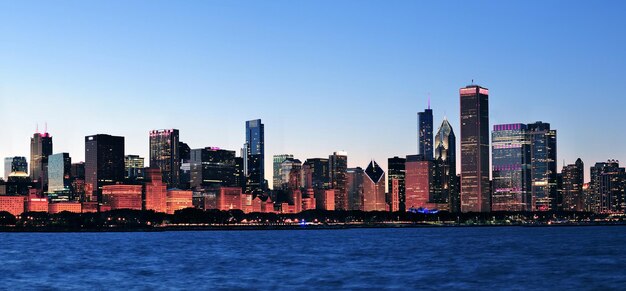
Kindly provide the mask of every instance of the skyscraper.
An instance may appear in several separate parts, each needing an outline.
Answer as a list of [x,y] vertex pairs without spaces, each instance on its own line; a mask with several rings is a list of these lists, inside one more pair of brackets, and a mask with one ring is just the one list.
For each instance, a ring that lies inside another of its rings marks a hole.
[[591,196],[590,207],[591,211],[602,213],[619,212],[623,213],[623,212],[626,207],[624,188],[626,181],[626,173],[625,168],[619,166],[619,161],[615,160],[609,160],[606,162],[597,162],[590,170],[590,186]]
[[164,130],[152,130],[149,134],[150,160],[150,167],[157,167],[161,169],[163,177],[163,181],[171,188],[179,187],[180,181],[180,174],[181,160],[179,144],[179,129],[166,129]]
[[20,172],[27,173],[28,171],[28,164],[26,158],[24,157],[14,156],[16,157],[6,157],[4,161],[5,162],[4,166],[4,180],[7,181],[9,176],[12,172]]
[[470,85],[460,89],[460,115],[461,137],[461,173],[460,182],[461,190],[460,194],[461,200],[461,212],[489,212],[491,201],[489,171],[489,114],[488,99],[489,93],[488,89],[475,85]]
[[123,181],[125,173],[124,154],[124,137],[118,136],[113,136],[105,134],[100,134],[85,137],[85,190],[87,195],[97,196],[98,202],[102,202],[102,187],[105,185],[111,185]]
[[33,182],[36,182],[37,188],[44,191],[47,190],[47,170],[48,156],[52,154],[53,150],[52,136],[46,132],[42,133],[36,132],[31,139],[30,177]]
[[556,210],[557,200],[557,134],[556,130],[550,130],[550,123],[537,122],[532,124],[527,124],[529,138],[531,146],[531,164],[533,211],[539,211]]
[[49,184],[48,189],[49,192],[62,191],[71,191],[71,159],[68,153],[56,153],[58,154],[53,154],[48,157],[48,180]]
[[289,158],[293,158],[293,155],[289,154],[281,154],[279,155],[274,155],[273,158],[273,189],[279,189],[281,186],[281,182],[282,178],[280,174],[281,164],[284,161]]
[[574,164],[565,165],[562,170],[562,179],[563,211],[584,211],[584,203],[583,190],[582,190],[584,182],[584,163],[579,157]]
[[395,156],[396,157],[388,158],[388,193],[387,202],[389,206],[390,211],[405,211],[405,167],[406,159]]
[[261,193],[266,189],[264,165],[264,125],[261,121],[261,119],[246,121],[246,142],[245,147],[246,159],[245,163],[246,181],[246,193]]
[[363,210],[363,203],[364,195],[363,182],[365,173],[361,167],[357,167],[355,168],[348,168],[346,174],[346,189],[348,197],[348,210]]
[[329,182],[329,159],[323,158],[311,158],[306,160],[303,164],[303,176],[304,182],[303,184],[304,188],[323,189],[327,189],[330,187]]
[[125,155],[125,178],[129,180],[135,180],[141,177],[143,177],[144,173],[145,164],[144,163],[144,158],[137,155]]
[[235,151],[227,150],[214,147],[208,147],[199,149],[192,149],[190,154],[191,174],[191,178],[190,187],[200,187],[210,189],[216,189],[220,187],[240,187],[237,166],[236,162]]
[[376,162],[372,160],[364,171],[365,173],[363,180],[363,211],[387,211],[387,205],[385,197],[385,174],[381,167]]
[[494,126],[492,134],[492,174],[493,182],[492,211],[532,211],[532,206],[531,191],[530,144],[527,133],[527,129],[526,124],[503,124]]
[[423,208],[432,209],[438,208],[438,205],[431,202],[433,197],[435,184],[435,168],[434,161],[430,160],[425,160],[422,155],[409,155],[406,157],[405,170],[405,182],[406,202],[405,202],[407,210]]
[[347,178],[346,180],[347,162],[347,153],[341,151],[335,152],[329,156],[329,170],[330,186],[332,189],[336,189],[335,194],[335,210],[348,210],[348,199],[346,190],[346,186]]
[[418,112],[418,153],[428,160],[433,160],[433,114],[429,103],[429,108],[425,109],[424,112]]
[[436,179],[440,185],[441,193],[442,196],[447,198],[449,204],[448,209],[452,212],[456,212],[460,211],[460,201],[457,177],[456,172],[456,140],[454,132],[450,124],[447,119],[444,119],[435,136],[435,153]]
[[287,158],[281,162],[279,169],[279,177],[278,184],[274,186],[275,189],[292,190],[299,189],[301,186],[302,162],[298,159],[291,158]]

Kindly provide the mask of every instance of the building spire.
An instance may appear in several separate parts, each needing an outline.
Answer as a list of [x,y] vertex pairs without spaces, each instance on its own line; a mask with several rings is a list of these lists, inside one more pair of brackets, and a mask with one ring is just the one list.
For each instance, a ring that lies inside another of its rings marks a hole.
[[428,94],[428,109],[430,110],[431,109],[430,102],[431,101],[430,98],[431,100],[430,93],[428,93]]

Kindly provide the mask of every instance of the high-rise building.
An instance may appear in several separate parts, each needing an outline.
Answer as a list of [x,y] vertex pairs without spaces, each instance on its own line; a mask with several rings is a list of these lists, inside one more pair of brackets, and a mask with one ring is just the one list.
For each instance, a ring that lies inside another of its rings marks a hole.
[[584,163],[579,157],[574,164],[565,165],[562,170],[562,207],[564,211],[584,211],[584,198],[583,194],[584,174]]
[[556,130],[551,130],[549,123],[538,122],[527,125],[529,138],[531,146],[531,158],[532,192],[532,203],[534,211],[557,210],[557,187],[556,183],[557,173],[557,134]]
[[460,212],[460,202],[458,182],[456,171],[456,138],[452,127],[446,118],[444,119],[435,136],[435,155],[436,181],[439,183],[441,196],[446,198],[449,204],[448,209],[452,212]]
[[238,170],[236,162],[235,151],[226,150],[215,147],[208,147],[199,149],[192,149],[190,154],[191,176],[190,187],[195,187],[210,188],[215,189],[219,187],[242,187],[239,183]]
[[261,121],[261,119],[246,121],[245,167],[246,179],[246,193],[262,193],[266,188],[264,165],[264,125]]
[[365,173],[363,180],[363,211],[387,211],[387,205],[385,197],[385,173],[382,169],[373,159],[363,173]]
[[329,171],[329,160],[325,158],[308,158],[303,164],[302,171],[303,169],[303,187],[306,189],[310,188],[315,189],[327,189],[330,187],[329,180],[330,182]]
[[425,160],[422,155],[409,155],[406,157],[405,170],[405,183],[406,201],[405,201],[407,210],[423,208],[430,209],[436,209],[440,206],[431,202],[433,197],[435,185],[435,165],[433,160]]
[[32,181],[36,183],[38,189],[45,191],[47,190],[47,170],[48,156],[52,154],[53,148],[52,136],[46,132],[42,133],[36,132],[31,139],[31,144],[30,151],[31,149],[30,164],[30,177]]
[[287,159],[292,158],[293,158],[293,155],[289,154],[281,154],[279,155],[274,155],[273,158],[273,189],[279,189],[282,185],[282,177],[280,173],[281,165],[281,163]]
[[429,104],[429,108],[425,109],[424,112],[418,112],[418,153],[423,156],[427,160],[433,160],[433,114],[432,110]]
[[143,177],[143,172],[145,167],[144,162],[144,158],[137,155],[125,155],[125,178],[129,180],[136,180],[141,177]]
[[71,192],[71,159],[68,153],[56,153],[58,154],[53,154],[48,157],[48,180],[49,184],[48,188],[48,192],[63,191]]
[[7,181],[10,174],[15,172],[19,172],[28,173],[28,164],[26,158],[24,157],[14,156],[16,157],[6,157],[4,161],[5,162],[4,166],[4,180]]
[[387,201],[390,211],[405,211],[405,167],[406,159],[395,156],[395,157],[388,159],[388,193]]
[[348,168],[346,172],[346,189],[348,197],[348,210],[363,210],[363,203],[364,195],[363,182],[365,173],[361,167],[354,168]]
[[602,213],[623,212],[626,208],[624,193],[625,189],[624,188],[626,181],[626,173],[625,168],[619,166],[619,161],[615,160],[609,160],[606,162],[597,162],[590,170],[590,177],[591,205],[590,209],[595,212]]
[[347,178],[346,180],[347,162],[347,153],[341,151],[335,152],[329,156],[329,170],[330,186],[332,189],[336,189],[335,194],[335,210],[348,210],[348,199],[346,190],[346,186]]
[[99,134],[85,137],[85,191],[87,195],[92,195],[101,202],[102,187],[105,185],[111,185],[124,180],[124,137],[118,136],[113,136],[105,134]]
[[532,211],[531,181],[531,167],[530,163],[531,153],[531,146],[528,138],[526,125],[517,123],[515,124],[503,124],[494,126],[492,134],[492,176],[493,180],[492,211]]
[[85,192],[85,166],[84,162],[75,163],[71,164],[70,176],[71,184],[72,194],[74,194],[74,200],[82,201],[86,201]]
[[166,129],[164,130],[153,130],[149,132],[150,158],[150,167],[157,167],[161,169],[164,182],[171,188],[179,187],[180,181],[180,171],[181,163],[179,137],[179,129]]
[[489,165],[489,114],[488,99],[489,93],[488,89],[475,85],[470,85],[460,89],[460,110],[461,142],[461,167],[460,184],[461,190],[460,195],[462,212],[489,212],[491,203],[490,183],[489,174],[490,170]]
[[287,158],[280,163],[278,175],[281,178],[277,180],[278,184],[273,187],[277,189],[288,190],[295,190],[301,187],[302,164],[300,160],[292,158]]

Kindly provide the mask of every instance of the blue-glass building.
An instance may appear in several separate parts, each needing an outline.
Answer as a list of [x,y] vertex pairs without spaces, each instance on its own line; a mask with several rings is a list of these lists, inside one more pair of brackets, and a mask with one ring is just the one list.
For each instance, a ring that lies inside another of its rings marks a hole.
[[261,119],[246,121],[246,127],[245,160],[246,186],[246,193],[262,193],[266,188],[264,165],[264,125],[261,121]]
[[515,124],[502,124],[494,126],[492,134],[492,211],[528,211],[532,210],[531,182],[531,148],[526,125],[517,123]]

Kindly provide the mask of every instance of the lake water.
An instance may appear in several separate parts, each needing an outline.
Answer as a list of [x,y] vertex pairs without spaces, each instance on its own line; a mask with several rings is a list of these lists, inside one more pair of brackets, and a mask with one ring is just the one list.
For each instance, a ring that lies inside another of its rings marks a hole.
[[222,288],[286,289],[345,289],[368,288],[428,289],[433,288],[466,289],[626,289],[626,227],[479,227],[457,228],[429,228],[318,230],[158,232],[100,233],[0,233],[0,289],[199,289]]

